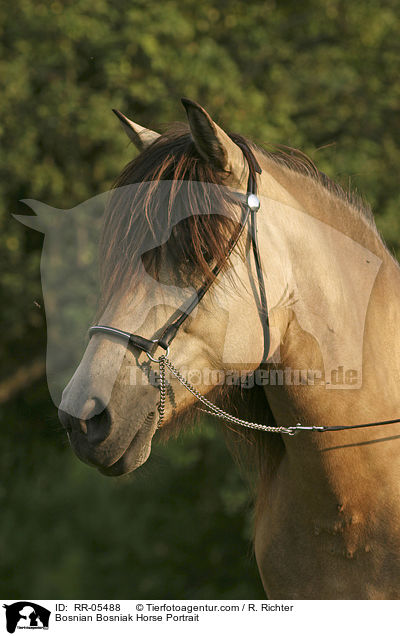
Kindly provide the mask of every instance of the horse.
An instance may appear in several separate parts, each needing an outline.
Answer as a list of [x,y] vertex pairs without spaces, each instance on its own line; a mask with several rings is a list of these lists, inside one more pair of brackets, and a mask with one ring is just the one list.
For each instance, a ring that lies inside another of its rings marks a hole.
[[[77,456],[110,477],[134,471],[148,459],[154,435],[163,440],[194,424],[197,399],[224,422],[230,451],[246,466],[255,492],[254,551],[267,598],[286,599],[400,599],[400,423],[400,344],[397,331],[400,318],[400,269],[379,234],[368,206],[321,173],[302,152],[283,148],[263,149],[240,135],[226,133],[200,104],[183,98],[187,122],[174,125],[162,134],[146,129],[116,111],[126,133],[140,151],[115,182],[115,196],[106,212],[101,246],[102,290],[99,313],[104,328],[93,331],[81,362],[63,394],[58,414]],[[261,205],[256,213],[258,251],[249,251],[250,224],[240,224],[238,201],[249,195],[250,181]],[[207,292],[197,298],[195,312],[177,313],[167,289],[194,282]],[[150,341],[156,348],[172,316],[185,316],[159,356],[149,346]],[[151,235],[155,227],[168,228],[163,244],[140,253],[141,237]],[[173,227],[170,212],[184,183],[187,217]],[[126,205],[117,193],[131,184],[148,185],[137,206],[131,197]],[[156,205],[153,196],[164,181],[170,183],[167,206]],[[226,379],[233,368],[239,372],[239,382],[219,382],[221,371]],[[184,369],[199,370],[196,387],[185,378]],[[260,269],[269,307],[261,303]],[[265,353],[266,337],[263,310],[268,314],[268,347]],[[132,369],[147,381],[131,383]],[[242,380],[253,381],[252,388],[244,390]]]

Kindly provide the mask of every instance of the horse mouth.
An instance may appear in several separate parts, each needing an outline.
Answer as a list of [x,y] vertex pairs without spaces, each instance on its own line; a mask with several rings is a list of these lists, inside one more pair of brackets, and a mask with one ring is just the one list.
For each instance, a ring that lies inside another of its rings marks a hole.
[[152,439],[157,428],[158,419],[155,412],[151,412],[146,417],[143,424],[134,435],[129,445],[118,460],[109,466],[105,467],[98,467],[99,472],[106,476],[120,476],[131,472],[143,464],[148,458],[150,454]]

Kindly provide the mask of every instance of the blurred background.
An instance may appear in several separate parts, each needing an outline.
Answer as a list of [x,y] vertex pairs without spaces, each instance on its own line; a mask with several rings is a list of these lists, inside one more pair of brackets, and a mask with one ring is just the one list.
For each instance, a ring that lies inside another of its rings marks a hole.
[[107,189],[134,153],[110,108],[118,108],[142,125],[159,130],[162,124],[184,119],[181,95],[199,101],[225,129],[241,133],[260,143],[281,143],[301,149],[310,155],[320,169],[345,187],[358,190],[371,205],[390,250],[400,254],[399,168],[400,164],[400,14],[397,0],[365,0],[361,3],[342,0],[266,1],[204,0],[77,0],[65,1],[15,0],[0,7],[1,54],[0,69],[0,304],[1,361],[0,378],[0,595],[4,598],[149,598],[226,599],[264,597],[251,547],[252,514],[247,489],[225,447],[218,422],[204,422],[199,429],[165,446],[154,446],[150,460],[133,475],[112,480],[79,462],[68,446],[47,389],[45,374],[46,328],[39,270],[43,235],[16,223],[10,213],[30,213],[19,199],[36,198],[58,208],[69,208]]

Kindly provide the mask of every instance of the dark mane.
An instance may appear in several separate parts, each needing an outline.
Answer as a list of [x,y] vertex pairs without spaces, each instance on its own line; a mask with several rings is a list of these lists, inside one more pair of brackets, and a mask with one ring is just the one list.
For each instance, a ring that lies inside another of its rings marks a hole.
[[[123,283],[128,275],[131,282],[138,270],[139,258],[157,276],[161,254],[161,245],[143,255],[143,245],[148,245],[153,238],[171,234],[169,245],[176,262],[184,265],[185,270],[194,272],[198,278],[205,280],[212,275],[212,265],[224,259],[228,241],[236,225],[231,215],[216,214],[215,210],[222,210],[233,204],[225,188],[214,188],[209,185],[223,186],[227,174],[214,168],[200,157],[191,138],[188,125],[176,124],[127,165],[115,182],[106,214],[100,250],[102,267],[100,274],[102,290],[101,309],[109,303],[116,290],[123,288]],[[186,208],[187,218],[176,224],[175,216],[183,204]],[[244,138],[238,135],[231,135],[235,142],[245,142]],[[187,196],[180,197],[181,189]],[[131,188],[126,186],[138,184]]]

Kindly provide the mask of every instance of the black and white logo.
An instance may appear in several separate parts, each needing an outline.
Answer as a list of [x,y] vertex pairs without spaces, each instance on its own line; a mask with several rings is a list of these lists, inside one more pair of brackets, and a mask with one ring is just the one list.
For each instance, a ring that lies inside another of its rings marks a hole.
[[3,606],[6,611],[6,621],[7,631],[12,634],[17,629],[48,629],[49,621],[51,612],[45,608],[33,602],[27,601],[21,601],[8,605],[4,604]]

